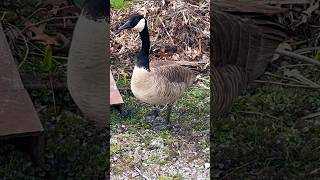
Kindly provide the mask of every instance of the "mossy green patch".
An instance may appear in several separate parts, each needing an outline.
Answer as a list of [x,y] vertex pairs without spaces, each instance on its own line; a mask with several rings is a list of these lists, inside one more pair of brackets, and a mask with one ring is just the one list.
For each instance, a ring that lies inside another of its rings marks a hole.
[[[303,179],[320,167],[320,155],[318,150],[320,146],[320,130],[319,117],[302,121],[301,117],[319,111],[320,91],[300,88],[292,88],[275,85],[262,85],[257,87],[251,87],[236,100],[230,114],[222,119],[215,122],[214,131],[215,133],[211,149],[213,160],[213,165],[212,175],[216,178],[224,176],[231,179],[253,179],[257,178],[290,179]],[[320,82],[319,73],[313,66],[306,68],[300,68],[299,71],[305,76],[318,83]]]

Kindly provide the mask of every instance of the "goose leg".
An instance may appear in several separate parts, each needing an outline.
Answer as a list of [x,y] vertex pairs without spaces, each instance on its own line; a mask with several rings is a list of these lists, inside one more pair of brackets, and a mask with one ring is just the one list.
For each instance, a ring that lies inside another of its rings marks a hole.
[[170,118],[172,110],[173,104],[168,104],[167,106],[165,119],[168,126],[170,123]]
[[152,129],[155,130],[170,129],[176,128],[174,127],[176,126],[172,126],[170,123],[170,118],[173,106],[173,104],[168,104],[166,108],[165,117],[164,115],[165,120],[164,118],[165,121],[161,123],[159,123],[153,126]]

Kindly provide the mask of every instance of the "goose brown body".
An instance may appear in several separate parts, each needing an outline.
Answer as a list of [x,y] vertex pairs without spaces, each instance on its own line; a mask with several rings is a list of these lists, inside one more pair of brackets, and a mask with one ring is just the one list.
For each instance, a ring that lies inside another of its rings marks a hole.
[[107,126],[107,118],[109,115],[109,105],[108,98],[109,84],[108,82],[109,74],[106,69],[107,65],[107,59],[106,43],[109,37],[109,24],[106,20],[106,16],[108,7],[106,1],[102,0],[88,0],[86,6],[79,17],[73,33],[72,41],[69,53],[67,68],[67,86],[73,100],[85,116],[90,120],[94,121],[97,127],[103,128]]
[[212,106],[213,104],[213,116],[218,117],[227,112],[231,107],[233,101],[248,84],[264,73],[267,66],[271,61],[275,50],[285,37],[279,30],[270,28],[266,26],[264,27],[262,23],[251,21],[245,21],[237,17],[214,9],[211,24],[214,32],[210,41],[214,47],[210,49],[213,60],[213,64],[211,74],[213,81],[212,85],[213,93]]
[[183,93],[186,89],[192,85],[195,79],[195,75],[192,71],[173,62],[169,61],[151,61],[150,64],[150,70],[136,66],[133,71],[131,82],[131,89],[136,98],[142,101],[147,103],[156,105],[167,104],[171,104],[175,102]]

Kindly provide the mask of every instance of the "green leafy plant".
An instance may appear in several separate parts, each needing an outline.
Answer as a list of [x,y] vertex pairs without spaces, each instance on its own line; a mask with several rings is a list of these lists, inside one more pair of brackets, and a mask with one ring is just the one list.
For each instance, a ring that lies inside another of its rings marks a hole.
[[54,65],[52,57],[52,49],[50,45],[47,45],[45,48],[43,61],[42,68],[43,70],[48,72],[49,70],[49,72],[53,70],[54,69]]

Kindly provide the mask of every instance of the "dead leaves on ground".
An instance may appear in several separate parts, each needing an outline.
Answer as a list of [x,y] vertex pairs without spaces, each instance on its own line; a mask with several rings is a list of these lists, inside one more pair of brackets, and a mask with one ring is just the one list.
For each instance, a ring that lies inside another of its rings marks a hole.
[[[208,1],[203,0],[195,2],[195,1],[178,0],[174,1],[143,1],[130,4],[128,8],[120,11],[111,11],[111,53],[115,58],[121,60],[120,64],[124,65],[125,71],[130,70],[133,66],[133,60],[136,56],[136,53],[139,49],[141,45],[139,34],[128,31],[118,32],[115,27],[127,21],[128,17],[135,12],[145,16],[147,18],[151,44],[151,59],[156,60],[158,59],[163,60],[188,62],[201,62],[206,61],[206,63],[193,63],[192,66],[198,66],[209,63],[209,48],[210,26],[209,5]],[[123,68],[117,66],[113,71],[118,71]],[[191,63],[185,63],[188,67]],[[203,67],[199,67],[199,69],[203,69]],[[114,72],[120,74],[122,72]]]
[[44,32],[46,25],[46,23],[41,24],[37,27],[38,26],[32,26],[32,23],[29,21],[28,21],[24,23],[25,27],[29,27],[28,30],[27,34],[30,40],[37,41],[42,43],[46,45],[54,45],[58,46],[59,44],[55,36],[50,36]]
[[[76,7],[72,4],[65,0],[51,1],[53,0],[45,0],[40,6],[34,7],[36,9],[29,9],[33,12],[30,14],[24,14],[16,10],[15,17],[18,17],[13,21],[12,19],[4,17],[3,23],[6,29],[7,29],[6,34],[9,40],[10,44],[14,44],[19,36],[24,36],[25,39],[33,43],[39,43],[45,45],[52,45],[55,51],[66,51],[70,43],[72,32],[72,28],[75,24],[76,19],[75,17],[80,13],[80,9]],[[32,6],[27,8],[33,8]]]

